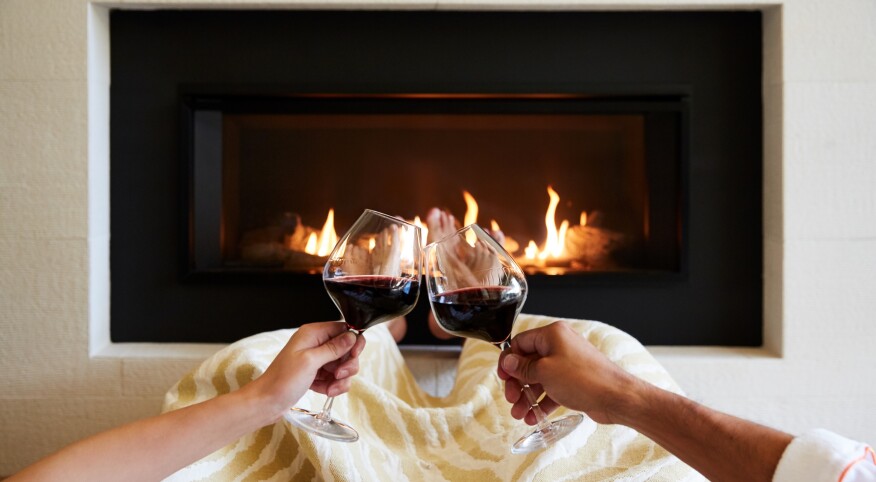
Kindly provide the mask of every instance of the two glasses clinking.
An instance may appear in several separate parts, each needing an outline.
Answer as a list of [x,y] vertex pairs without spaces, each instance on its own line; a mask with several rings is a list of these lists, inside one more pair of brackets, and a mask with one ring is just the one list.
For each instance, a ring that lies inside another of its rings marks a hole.
[[[524,304],[528,289],[524,274],[513,258],[489,233],[475,223],[457,230],[452,216],[436,209],[429,214],[430,233],[435,241],[421,249],[421,229],[398,218],[367,209],[336,245],[324,268],[323,277],[327,291],[341,312],[349,329],[359,334],[369,327],[407,315],[417,303],[421,274],[425,277],[431,308],[430,329],[438,336],[435,325],[450,335],[483,340],[502,350],[508,349],[514,323]],[[529,386],[524,386],[523,391],[538,422],[535,428],[512,444],[511,453],[526,453],[546,448],[572,431],[583,419],[582,414],[573,414],[549,421],[539,406],[536,395]],[[332,419],[330,413],[333,398],[329,398],[320,413],[295,408],[291,410],[287,419],[301,428],[333,440],[352,442],[358,439],[356,431],[348,425]]]

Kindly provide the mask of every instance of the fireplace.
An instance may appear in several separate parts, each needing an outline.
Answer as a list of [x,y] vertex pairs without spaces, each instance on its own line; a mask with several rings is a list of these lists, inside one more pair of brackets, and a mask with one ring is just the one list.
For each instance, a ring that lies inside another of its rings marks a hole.
[[[648,343],[759,345],[761,340],[760,69],[760,21],[758,13],[539,14],[527,13],[279,12],[117,12],[113,14],[112,155],[112,338],[117,341],[230,341],[252,333],[338,316],[322,288],[319,272],[333,241],[367,207],[423,223],[432,207],[451,211],[459,220],[493,228],[528,273],[531,289],[526,311],[612,322]],[[407,343],[434,343],[422,325],[428,304],[422,302],[412,316]],[[397,36],[453,31],[454,58],[448,59],[444,44],[416,35],[412,45],[398,45]],[[158,31],[167,45],[143,45],[137,38]],[[324,35],[326,25],[337,29],[337,38]],[[344,66],[357,70],[352,80]]]

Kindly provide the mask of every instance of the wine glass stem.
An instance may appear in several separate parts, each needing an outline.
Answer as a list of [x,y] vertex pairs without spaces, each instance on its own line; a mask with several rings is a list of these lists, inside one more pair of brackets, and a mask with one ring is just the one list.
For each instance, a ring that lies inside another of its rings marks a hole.
[[[331,410],[333,405],[334,397],[328,397],[321,411],[315,418],[318,420],[325,422],[331,422]],[[349,327],[347,331],[354,333],[357,337],[361,335],[364,330],[357,330]],[[343,358],[346,359],[347,355]]]
[[530,405],[530,408],[536,417],[537,421],[537,427],[539,431],[544,432],[550,429],[550,425],[544,412],[540,407],[538,402],[529,385],[523,385],[523,391]]
[[[524,384],[522,390],[526,397],[531,409],[535,416],[537,421],[537,429],[542,432],[550,430],[550,424],[544,412],[540,407],[537,399],[528,384]],[[501,343],[500,348],[503,351],[510,349],[510,342],[507,340]]]
[[333,403],[335,397],[328,397],[324,405],[322,410],[316,417],[316,419],[325,422],[331,422],[331,411]]

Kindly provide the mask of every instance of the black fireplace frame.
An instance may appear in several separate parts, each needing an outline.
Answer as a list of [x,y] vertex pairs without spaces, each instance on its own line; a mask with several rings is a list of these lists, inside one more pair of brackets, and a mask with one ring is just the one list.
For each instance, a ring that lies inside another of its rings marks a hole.
[[[254,86],[275,94],[368,93],[546,93],[684,97],[690,137],[683,145],[688,163],[681,172],[680,188],[689,197],[683,212],[683,251],[679,273],[578,275],[576,286],[567,286],[560,276],[530,276],[531,293],[525,311],[553,316],[595,319],[613,324],[648,344],[760,346],[762,339],[762,197],[761,12],[586,12],[190,11],[112,11],[110,17],[111,65],[111,339],[116,342],[228,342],[253,333],[338,317],[317,276],[282,273],[191,274],[188,256],[188,173],[181,99],[192,93],[252,94]],[[428,305],[423,299],[410,319],[407,343],[435,343],[421,323]],[[705,207],[717,209],[725,219],[709,222]],[[730,277],[703,274],[715,271],[733,273]],[[458,68],[460,56],[469,63],[469,69]],[[432,54],[433,63],[417,62]]]

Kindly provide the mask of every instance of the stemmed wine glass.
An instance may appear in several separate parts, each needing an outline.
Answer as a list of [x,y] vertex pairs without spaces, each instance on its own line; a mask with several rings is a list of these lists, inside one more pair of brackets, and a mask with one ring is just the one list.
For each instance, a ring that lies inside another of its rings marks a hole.
[[[328,293],[340,311],[349,330],[359,335],[370,327],[407,314],[412,310],[418,300],[422,260],[421,233],[418,227],[397,218],[371,210],[366,210],[339,241],[328,258],[323,271],[323,280]],[[330,414],[334,397],[329,397],[321,411],[317,413],[299,408],[292,408],[286,415],[286,419],[304,430],[335,441],[352,442],[358,440],[358,433],[349,425],[332,419]]]
[[[510,337],[514,322],[527,297],[527,283],[523,272],[511,256],[486,232],[478,225],[472,224],[437,242],[429,244],[425,249],[425,272],[431,308],[441,328],[453,335],[486,341],[504,350],[510,347]],[[582,414],[574,414],[548,421],[529,385],[524,385],[523,391],[538,421],[536,428],[512,444],[512,454],[527,453],[545,448],[570,433],[583,419]]]

